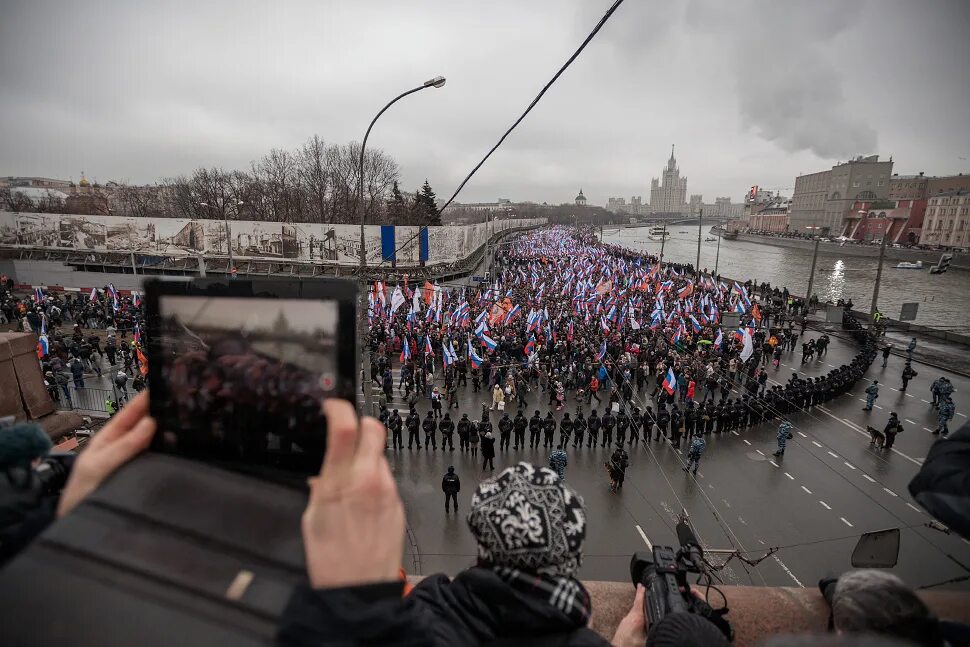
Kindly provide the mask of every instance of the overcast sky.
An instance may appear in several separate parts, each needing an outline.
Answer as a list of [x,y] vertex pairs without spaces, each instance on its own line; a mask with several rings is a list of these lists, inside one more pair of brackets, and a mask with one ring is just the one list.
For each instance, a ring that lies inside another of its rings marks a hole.
[[[369,139],[400,162],[404,187],[415,188],[426,178],[444,199],[580,43],[611,2],[604,0],[379,1],[363,0],[141,2],[5,0],[0,5],[0,175],[35,175],[78,179],[82,168],[91,179],[141,183],[187,172],[200,165],[242,168],[272,147],[295,148],[315,132],[331,143],[360,140],[370,118],[394,95],[438,74],[448,77],[447,86],[409,96],[383,116]],[[740,199],[749,186],[792,187],[795,174],[820,170],[857,154],[893,155],[895,172],[939,174],[970,171],[970,37],[970,3],[966,0],[626,0],[593,42],[459,196],[458,201],[524,200],[570,202],[581,186],[592,204],[604,204],[609,196],[649,195],[650,178],[659,174],[674,143],[689,192]]]

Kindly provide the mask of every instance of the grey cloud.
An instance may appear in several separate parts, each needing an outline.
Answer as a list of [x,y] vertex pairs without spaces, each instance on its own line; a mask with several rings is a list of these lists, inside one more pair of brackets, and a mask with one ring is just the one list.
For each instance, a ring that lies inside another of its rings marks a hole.
[[[294,0],[281,4],[223,0],[146,3],[94,0],[67,16],[61,3],[43,0],[6,0],[0,24],[0,173],[76,177],[83,168],[92,177],[148,182],[203,166],[242,168],[273,147],[294,148],[316,132],[329,143],[359,140],[372,114],[395,93],[438,73],[449,77],[445,88],[408,97],[382,118],[370,140],[400,162],[404,187],[414,189],[427,177],[440,196],[449,194],[601,17],[612,0],[459,1],[427,0],[422,2]],[[969,169],[958,158],[970,156],[970,136],[956,107],[970,105],[966,33],[970,3],[959,0],[852,0],[825,2],[778,0],[627,0],[577,61],[462,193],[458,200],[526,199],[554,202],[571,200],[580,186],[593,203],[603,204],[610,195],[645,195],[674,143],[692,194],[741,196],[749,185],[789,186],[793,177],[857,153],[894,154],[900,171],[952,172]]]

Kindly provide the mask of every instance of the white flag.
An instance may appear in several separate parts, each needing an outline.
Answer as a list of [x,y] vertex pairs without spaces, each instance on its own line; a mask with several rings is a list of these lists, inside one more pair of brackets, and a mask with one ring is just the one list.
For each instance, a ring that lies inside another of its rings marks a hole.
[[740,356],[742,362],[746,362],[750,358],[754,351],[752,338],[749,329],[745,328],[743,334],[743,347]]
[[413,295],[413,299],[411,308],[410,312],[416,314],[421,312],[421,290],[415,288]]
[[390,310],[391,314],[394,314],[398,308],[406,302],[406,300],[400,286],[396,286],[391,298],[391,306]]

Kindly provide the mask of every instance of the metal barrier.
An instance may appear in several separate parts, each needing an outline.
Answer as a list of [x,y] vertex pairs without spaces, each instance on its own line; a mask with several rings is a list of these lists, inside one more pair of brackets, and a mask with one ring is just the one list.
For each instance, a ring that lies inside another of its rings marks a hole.
[[[76,388],[69,384],[68,389],[70,399],[66,398],[63,389],[58,386],[57,397],[54,405],[60,410],[71,410],[108,413],[107,401],[116,399],[113,389],[89,388]],[[119,393],[119,399],[123,398],[123,394]]]

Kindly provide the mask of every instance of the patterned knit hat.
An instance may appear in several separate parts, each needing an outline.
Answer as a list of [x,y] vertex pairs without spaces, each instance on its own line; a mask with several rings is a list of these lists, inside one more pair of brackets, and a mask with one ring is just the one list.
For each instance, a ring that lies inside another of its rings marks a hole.
[[490,565],[508,567],[545,575],[570,577],[575,574],[582,562],[582,551],[586,530],[586,513],[582,497],[562,482],[553,470],[521,462],[480,483],[473,497],[467,522],[478,543],[480,562]]

